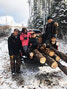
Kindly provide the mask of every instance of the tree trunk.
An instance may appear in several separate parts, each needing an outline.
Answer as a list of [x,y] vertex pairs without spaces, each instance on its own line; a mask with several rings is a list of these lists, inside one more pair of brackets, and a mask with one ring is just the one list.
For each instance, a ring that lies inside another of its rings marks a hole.
[[52,47],[50,47],[50,50],[54,51],[63,61],[67,62],[67,55],[63,54],[65,53],[60,52],[54,48]]
[[36,59],[42,64],[44,64],[46,62],[46,58],[36,49],[35,48],[34,52]]
[[53,57],[55,53],[51,50],[47,48],[44,49],[43,45],[40,49],[40,51],[46,55]]
[[50,67],[54,69],[58,67],[58,63],[52,58],[48,56],[44,55],[46,58],[47,59],[46,62]]
[[58,66],[67,76],[67,67],[63,66],[60,62],[58,62]]

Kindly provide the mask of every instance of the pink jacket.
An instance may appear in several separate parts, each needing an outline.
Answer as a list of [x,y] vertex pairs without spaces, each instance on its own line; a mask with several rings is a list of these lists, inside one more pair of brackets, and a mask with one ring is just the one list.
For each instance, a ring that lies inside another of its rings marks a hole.
[[[28,46],[29,42],[29,37],[31,37],[31,36],[28,32],[27,34],[21,33],[20,37],[21,43],[22,41],[22,46]],[[27,40],[24,39],[24,37],[27,37]]]

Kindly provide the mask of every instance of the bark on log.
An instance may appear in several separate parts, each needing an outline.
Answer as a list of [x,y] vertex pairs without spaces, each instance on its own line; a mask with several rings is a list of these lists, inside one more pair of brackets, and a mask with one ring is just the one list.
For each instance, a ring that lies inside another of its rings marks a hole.
[[46,58],[46,62],[50,67],[54,69],[58,67],[58,63],[52,58],[48,56],[44,55]]
[[56,62],[58,63],[58,67],[67,75],[67,67],[63,66],[60,62]]
[[46,58],[36,49],[35,48],[34,52],[36,59],[42,64],[44,64],[46,62]]
[[47,48],[45,49],[44,50],[43,45],[40,49],[41,52],[47,55],[52,57],[52,55],[53,57],[55,53],[51,50]]
[[66,55],[63,53],[59,51],[52,47],[50,47],[50,50],[54,51],[63,61],[67,62],[67,55]]

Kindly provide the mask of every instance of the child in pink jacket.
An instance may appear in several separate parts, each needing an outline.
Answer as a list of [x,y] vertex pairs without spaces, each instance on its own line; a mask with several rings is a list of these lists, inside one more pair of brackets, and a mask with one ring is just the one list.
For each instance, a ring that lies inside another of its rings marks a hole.
[[25,56],[28,48],[29,43],[29,39],[31,36],[27,31],[27,30],[28,29],[24,28],[23,27],[22,32],[20,36],[20,38],[22,45],[23,49],[23,53]]

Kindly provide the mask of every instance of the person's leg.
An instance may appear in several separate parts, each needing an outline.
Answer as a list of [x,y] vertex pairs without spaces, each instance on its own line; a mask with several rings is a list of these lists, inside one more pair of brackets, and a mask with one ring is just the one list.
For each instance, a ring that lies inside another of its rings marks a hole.
[[28,46],[24,46],[23,49],[23,54],[26,55],[28,48]]
[[15,57],[13,55],[13,59],[11,56],[10,59],[11,71],[13,73],[15,73]]
[[42,42],[45,43],[46,39],[47,35],[46,37],[46,33],[45,32],[42,36]]
[[19,73],[20,73],[20,72],[21,60],[20,54],[16,56],[16,72]]

